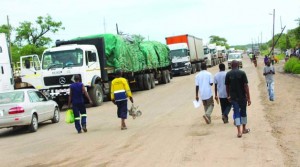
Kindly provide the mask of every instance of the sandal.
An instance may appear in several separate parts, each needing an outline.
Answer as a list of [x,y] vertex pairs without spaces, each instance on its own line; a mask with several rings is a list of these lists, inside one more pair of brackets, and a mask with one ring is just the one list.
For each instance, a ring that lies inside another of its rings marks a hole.
[[249,127],[247,130],[246,128],[243,132],[243,134],[246,134],[250,132],[250,131]]
[[242,132],[241,134],[237,134],[237,137],[240,138],[242,137]]

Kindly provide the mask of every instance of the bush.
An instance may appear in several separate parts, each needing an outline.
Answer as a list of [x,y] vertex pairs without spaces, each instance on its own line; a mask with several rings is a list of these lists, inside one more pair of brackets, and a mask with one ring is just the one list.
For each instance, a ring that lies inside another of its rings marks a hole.
[[285,57],[286,56],[282,53],[275,56],[275,58],[277,58],[279,60],[283,60]]
[[300,74],[300,63],[297,64],[293,67],[292,72],[294,74]]
[[293,71],[294,66],[300,64],[300,62],[298,58],[294,57],[293,57],[289,59],[285,64],[284,68],[285,72],[292,73]]

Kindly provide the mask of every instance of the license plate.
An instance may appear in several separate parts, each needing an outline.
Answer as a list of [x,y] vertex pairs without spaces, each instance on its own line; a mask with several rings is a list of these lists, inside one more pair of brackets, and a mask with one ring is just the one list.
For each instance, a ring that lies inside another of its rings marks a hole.
[[0,110],[0,117],[3,117],[4,115],[4,114],[3,110]]

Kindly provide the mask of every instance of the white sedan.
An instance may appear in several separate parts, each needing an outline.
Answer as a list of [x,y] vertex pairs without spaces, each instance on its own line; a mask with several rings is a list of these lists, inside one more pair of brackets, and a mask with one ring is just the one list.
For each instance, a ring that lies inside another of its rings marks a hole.
[[51,100],[48,100],[42,93],[37,90],[33,89],[18,89],[20,90],[15,90],[3,92],[0,93],[0,129],[5,128],[21,126],[28,126],[30,131],[33,132],[37,131],[39,123],[50,120],[54,123],[59,122],[60,118],[59,108],[56,102]]

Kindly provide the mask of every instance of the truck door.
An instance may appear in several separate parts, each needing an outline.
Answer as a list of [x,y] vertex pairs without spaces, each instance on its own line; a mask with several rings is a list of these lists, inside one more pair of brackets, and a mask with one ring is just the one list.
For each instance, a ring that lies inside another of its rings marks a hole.
[[26,56],[21,56],[20,59],[20,72],[22,80],[22,82],[25,82],[31,84],[34,88],[39,89],[43,88],[44,86],[42,79],[41,63],[40,62],[38,55],[30,55]]

